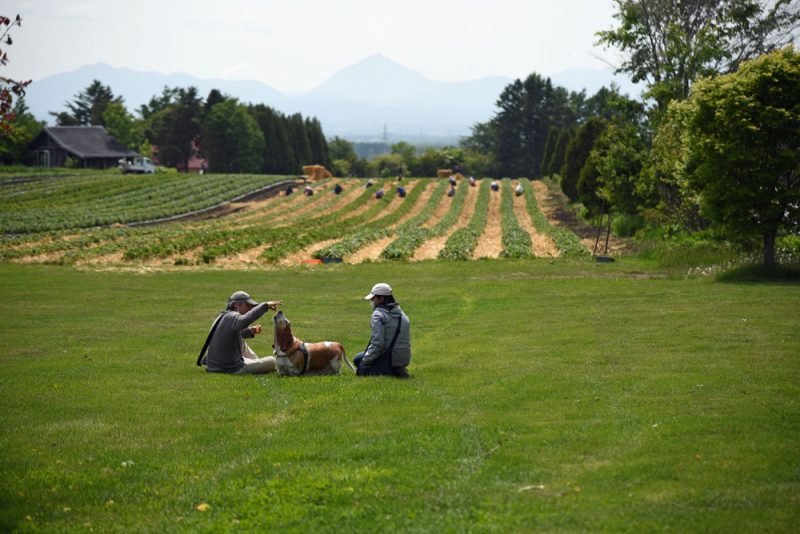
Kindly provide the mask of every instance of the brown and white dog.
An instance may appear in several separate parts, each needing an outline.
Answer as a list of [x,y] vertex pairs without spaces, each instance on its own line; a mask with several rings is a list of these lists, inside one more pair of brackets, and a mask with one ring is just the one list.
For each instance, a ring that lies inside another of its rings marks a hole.
[[340,374],[342,359],[355,373],[355,368],[346,356],[342,343],[326,341],[315,343],[306,343],[293,336],[290,322],[280,310],[274,317],[274,351],[276,358],[276,366],[278,374],[282,376],[319,375],[329,375]]

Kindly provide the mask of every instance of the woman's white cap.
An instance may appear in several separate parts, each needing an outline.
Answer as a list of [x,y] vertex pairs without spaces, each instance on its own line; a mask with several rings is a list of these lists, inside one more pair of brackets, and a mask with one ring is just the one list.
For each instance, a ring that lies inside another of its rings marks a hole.
[[392,295],[392,287],[385,283],[379,283],[374,285],[372,289],[368,295],[363,298],[366,300],[371,300],[375,296],[388,296]]

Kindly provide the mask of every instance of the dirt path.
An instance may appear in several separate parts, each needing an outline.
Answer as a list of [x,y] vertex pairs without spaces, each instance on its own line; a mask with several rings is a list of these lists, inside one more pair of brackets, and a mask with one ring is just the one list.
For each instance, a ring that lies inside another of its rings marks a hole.
[[[279,262],[282,265],[296,265],[307,259],[312,259],[314,253],[323,248],[333,244],[339,241],[341,237],[336,238],[315,243],[295,253],[289,255]],[[366,222],[371,222],[385,216],[390,214],[401,206],[404,199],[399,197],[395,197],[388,203],[386,207],[368,221]],[[346,215],[345,219],[353,218],[374,206],[370,200],[368,202]],[[354,196],[353,200],[364,193],[362,188],[353,188],[349,195]]]
[[502,188],[501,191],[490,193],[486,226],[482,235],[478,238],[478,242],[473,255],[473,259],[483,258],[481,257],[497,258],[502,251],[502,234],[501,211],[501,200]]
[[[393,234],[370,243],[344,260],[350,264],[360,263],[366,261],[376,261],[380,260],[380,253],[397,237]],[[412,209],[403,216],[388,228],[397,228],[418,214],[425,206],[429,200],[435,188],[436,184],[433,181],[423,186],[419,181],[417,187],[425,187],[425,190],[421,193]]]
[[[555,257],[559,255],[558,249],[555,244],[549,236],[539,233],[532,224],[526,205],[526,198],[524,195],[520,196],[514,195],[513,200],[513,207],[516,218],[520,227],[530,235],[532,242],[533,254],[537,257]],[[516,182],[511,187],[516,187]]]
[[[306,209],[305,214],[315,217],[327,216],[344,208],[356,200],[364,191],[360,188],[353,188],[344,192],[332,203],[323,208],[319,208],[310,215]],[[292,213],[291,215],[280,219],[276,219],[276,227],[290,226],[296,223],[296,219]],[[346,217],[352,216],[351,213],[346,213]],[[312,207],[308,209],[313,209],[313,205]]]
[[[281,192],[280,195],[272,198],[248,203],[244,211],[248,212],[237,221],[239,222],[249,222],[255,219],[260,219],[267,216],[271,216],[277,211],[294,216],[301,215],[313,208],[317,203],[323,203],[326,199],[321,196],[332,190],[336,183],[341,183],[338,181],[329,181],[314,188],[315,194],[311,197],[307,197],[303,194],[302,189],[298,190],[289,197],[286,197],[285,192]],[[343,182],[342,186],[347,190],[346,186]]]
[[373,242],[364,247],[345,259],[346,263],[354,264],[366,261],[379,261],[381,252],[397,237],[393,234]]
[[[551,188],[540,180],[531,181],[537,201],[542,212],[552,224],[565,227],[577,235],[590,253],[594,250],[595,242],[597,235],[597,230],[590,225],[578,219],[574,212],[568,208],[568,198],[556,187]],[[609,239],[608,254],[612,256],[630,252],[635,248],[632,239],[616,237],[612,235]],[[602,231],[598,254],[600,254],[605,244],[605,230]]]
[[430,228],[440,220],[448,211],[452,202],[454,197],[449,197],[443,194],[438,205],[429,219],[422,224],[421,226],[425,228]]
[[550,223],[558,226],[565,227],[577,235],[584,246],[590,252],[594,249],[595,238],[586,226],[579,223],[574,213],[566,207],[568,200],[562,193],[553,191],[545,184],[540,181],[532,181],[533,190],[540,210]]
[[389,227],[391,228],[397,228],[421,212],[427,204],[435,189],[437,184],[434,182],[429,182],[424,186],[425,190],[423,191],[412,209],[403,216],[394,224]]
[[[419,261],[438,258],[439,253],[452,233],[468,224],[475,210],[478,194],[478,187],[468,187],[466,193],[466,197],[462,211],[455,224],[451,227],[442,235],[429,240],[422,244],[415,252],[410,261]],[[441,215],[435,222],[441,219]]]
[[[394,197],[389,202],[387,206],[363,224],[368,224],[385,217],[389,216],[407,201],[407,197],[400,197],[391,189],[385,190],[385,195],[394,194]],[[410,183],[406,186],[407,193],[411,193],[415,187],[419,186],[419,181]]]

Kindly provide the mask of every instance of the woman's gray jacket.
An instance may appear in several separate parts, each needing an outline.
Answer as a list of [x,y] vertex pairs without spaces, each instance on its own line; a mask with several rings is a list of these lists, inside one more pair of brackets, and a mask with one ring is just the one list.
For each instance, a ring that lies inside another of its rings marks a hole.
[[408,366],[411,360],[410,329],[410,321],[398,304],[393,304],[390,308],[376,307],[373,312],[370,320],[371,328],[371,336],[369,344],[364,354],[363,363],[369,365],[389,347],[396,330],[398,322],[398,317],[401,318],[401,329],[392,351],[392,366]]

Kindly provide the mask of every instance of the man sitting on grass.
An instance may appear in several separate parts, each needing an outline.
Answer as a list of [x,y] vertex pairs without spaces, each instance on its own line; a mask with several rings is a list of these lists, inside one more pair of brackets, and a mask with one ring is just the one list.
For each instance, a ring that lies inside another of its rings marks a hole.
[[284,301],[270,301],[258,303],[254,300],[245,291],[237,291],[231,295],[228,301],[228,306],[218,319],[217,325],[208,343],[208,350],[205,361],[207,367],[207,371],[232,374],[261,374],[270,372],[275,369],[276,359],[272,356],[260,358],[245,343],[244,338],[251,338],[263,331],[260,325],[249,326],[255,321],[262,316],[269,310],[273,310]]

